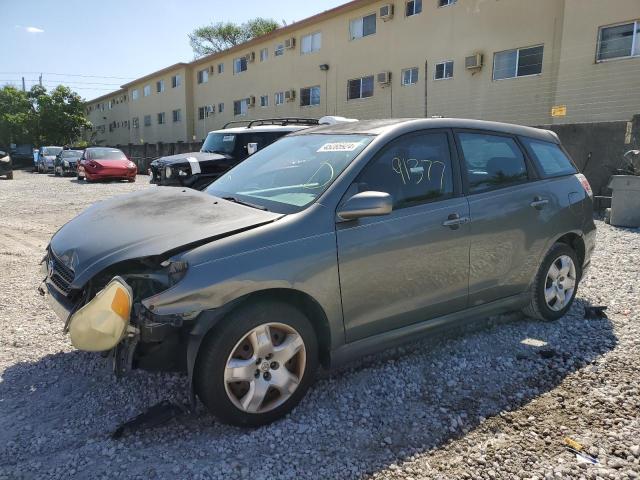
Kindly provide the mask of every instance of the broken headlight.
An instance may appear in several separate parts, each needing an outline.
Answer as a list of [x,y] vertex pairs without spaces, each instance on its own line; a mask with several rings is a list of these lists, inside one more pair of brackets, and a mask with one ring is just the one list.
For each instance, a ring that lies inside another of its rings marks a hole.
[[169,285],[172,286],[176,284],[186,275],[188,268],[187,262],[181,261],[171,261],[167,260],[161,264],[161,266],[167,268],[167,272],[169,280]]

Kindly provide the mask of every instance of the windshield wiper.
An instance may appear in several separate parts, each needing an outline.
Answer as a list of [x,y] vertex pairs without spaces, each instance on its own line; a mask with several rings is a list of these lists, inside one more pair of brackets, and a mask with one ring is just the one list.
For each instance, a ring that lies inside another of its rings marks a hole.
[[269,211],[266,207],[259,205],[247,202],[241,200],[236,197],[230,196],[224,196],[226,197],[221,197],[225,200],[235,203],[247,206],[253,208],[265,211]]

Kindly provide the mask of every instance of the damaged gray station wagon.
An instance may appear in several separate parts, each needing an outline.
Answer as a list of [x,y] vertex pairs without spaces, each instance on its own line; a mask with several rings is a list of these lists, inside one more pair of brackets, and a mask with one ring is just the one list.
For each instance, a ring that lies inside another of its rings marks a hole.
[[552,320],[561,317],[571,305],[594,248],[595,226],[592,217],[592,193],[586,178],[579,173],[553,132],[526,127],[461,119],[369,120],[317,127],[290,134],[247,159],[202,191],[157,186],[97,203],[61,228],[52,238],[45,257],[46,277],[41,289],[62,319],[74,345],[81,350],[110,352],[117,374],[132,368],[181,370],[188,372],[192,391],[218,419],[231,424],[254,426],[273,421],[289,412],[308,390],[319,366],[333,367],[454,323],[469,322],[491,314],[522,309],[533,318]]

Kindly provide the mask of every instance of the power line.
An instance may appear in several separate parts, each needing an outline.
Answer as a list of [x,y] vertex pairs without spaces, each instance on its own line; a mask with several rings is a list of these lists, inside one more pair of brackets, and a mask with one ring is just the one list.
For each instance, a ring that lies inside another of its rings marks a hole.
[[8,72],[4,71],[0,73],[1,74],[17,75],[30,74],[41,74],[61,76],[78,77],[91,78],[108,79],[132,80],[136,77],[128,77],[106,76],[91,75],[77,74],[59,73],[49,72],[37,72],[33,71],[27,72]]
[[[51,80],[47,83],[54,83],[58,82],[61,84],[69,84],[92,85],[100,85],[120,87],[120,84],[116,83],[89,82],[78,81],[60,80]],[[0,81],[13,82],[18,82],[22,80],[18,79],[0,79]],[[39,82],[39,79],[25,79],[26,82]]]

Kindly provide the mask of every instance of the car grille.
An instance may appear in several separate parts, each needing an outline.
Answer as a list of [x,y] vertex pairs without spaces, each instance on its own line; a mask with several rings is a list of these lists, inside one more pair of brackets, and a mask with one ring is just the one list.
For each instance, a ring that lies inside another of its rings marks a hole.
[[70,286],[75,276],[74,271],[65,265],[54,255],[50,252],[49,261],[49,267],[50,271],[49,276],[51,281],[60,291],[66,295],[69,294]]

